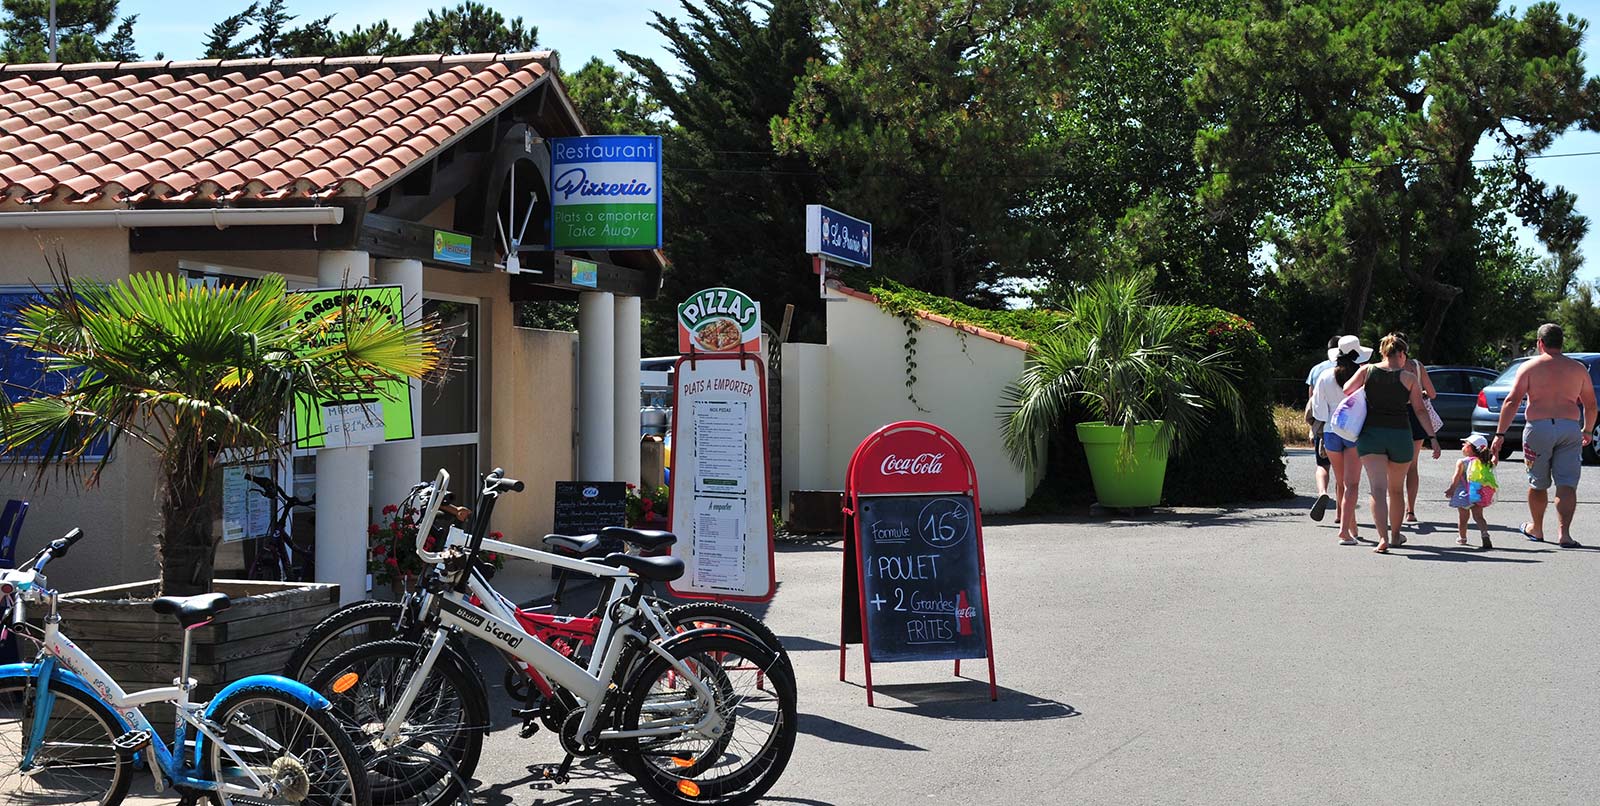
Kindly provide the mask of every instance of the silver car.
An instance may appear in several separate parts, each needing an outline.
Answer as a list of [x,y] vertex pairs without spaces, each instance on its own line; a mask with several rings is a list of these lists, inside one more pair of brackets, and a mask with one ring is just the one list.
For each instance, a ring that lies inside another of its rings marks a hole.
[[[1525,357],[1514,360],[1491,384],[1479,391],[1477,402],[1472,414],[1472,431],[1492,436],[1496,431],[1503,404],[1511,389],[1518,369],[1529,358]],[[1501,459],[1516,449],[1520,451],[1525,404],[1520,406],[1506,433]],[[1568,353],[1567,356],[1584,363],[1588,369],[1591,378],[1600,396],[1600,353]],[[1584,458],[1587,463],[1595,463],[1600,460],[1591,446],[1584,449]]]

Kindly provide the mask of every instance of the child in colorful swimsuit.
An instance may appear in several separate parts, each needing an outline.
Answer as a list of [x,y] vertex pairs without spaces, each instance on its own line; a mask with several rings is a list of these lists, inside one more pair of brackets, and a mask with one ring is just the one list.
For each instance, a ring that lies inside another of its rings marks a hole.
[[1473,434],[1462,442],[1462,458],[1458,460],[1453,480],[1446,494],[1449,498],[1450,506],[1458,510],[1458,545],[1468,545],[1467,528],[1469,511],[1480,531],[1483,550],[1493,549],[1482,509],[1492,503],[1495,491],[1495,486],[1472,481],[1468,477],[1474,475],[1474,463],[1481,462],[1492,465],[1489,455],[1487,438],[1479,434]]

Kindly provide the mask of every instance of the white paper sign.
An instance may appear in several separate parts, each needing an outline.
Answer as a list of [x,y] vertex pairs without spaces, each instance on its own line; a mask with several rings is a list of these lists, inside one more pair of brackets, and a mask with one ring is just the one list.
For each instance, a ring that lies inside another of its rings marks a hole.
[[695,499],[694,530],[691,551],[695,561],[693,584],[698,589],[739,593],[742,588],[746,564],[744,518],[744,502],[738,499],[701,497]]
[[748,490],[748,401],[695,400],[691,406],[696,452],[695,492],[699,494],[744,495]]
[[385,440],[385,426],[382,402],[369,402],[332,405],[324,405],[324,426],[327,432],[326,441],[329,446],[358,446],[383,444]]
[[271,464],[258,463],[249,465],[231,465],[223,467],[223,542],[231,542],[267,536],[271,523],[271,503],[248,478],[252,476],[271,478]]
[[669,585],[674,594],[764,601],[774,593],[773,562],[765,407],[765,365],[752,354],[741,358],[681,359],[676,368],[677,392],[673,426],[672,529],[679,537],[671,552],[686,563],[686,575]]

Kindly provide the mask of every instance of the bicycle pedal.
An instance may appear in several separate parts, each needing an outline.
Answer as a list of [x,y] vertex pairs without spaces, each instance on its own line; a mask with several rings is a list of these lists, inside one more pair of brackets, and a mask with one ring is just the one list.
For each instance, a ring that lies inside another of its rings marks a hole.
[[530,718],[526,718],[522,726],[520,732],[520,737],[525,739],[530,738],[540,731],[540,726],[536,719]]
[[544,765],[539,772],[543,783],[547,785],[566,785],[569,781],[569,777],[566,772],[554,765]]
[[131,730],[113,739],[113,745],[117,753],[126,758],[131,757],[151,743],[151,736],[148,731],[140,730]]

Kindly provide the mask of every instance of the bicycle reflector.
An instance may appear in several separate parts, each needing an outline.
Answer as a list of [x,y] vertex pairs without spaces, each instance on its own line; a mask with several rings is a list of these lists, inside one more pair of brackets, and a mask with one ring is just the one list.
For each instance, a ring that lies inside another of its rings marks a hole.
[[16,588],[14,584],[7,582],[5,583],[0,583],[0,595],[9,596],[16,592]]
[[692,780],[683,779],[678,782],[677,787],[681,794],[690,797],[697,797],[701,794],[701,790],[698,784]]
[[678,767],[683,768],[692,766],[694,763],[693,759],[677,757],[672,757],[671,759],[673,764]]
[[344,694],[356,686],[360,679],[360,675],[355,672],[348,672],[336,678],[331,687],[336,694]]

